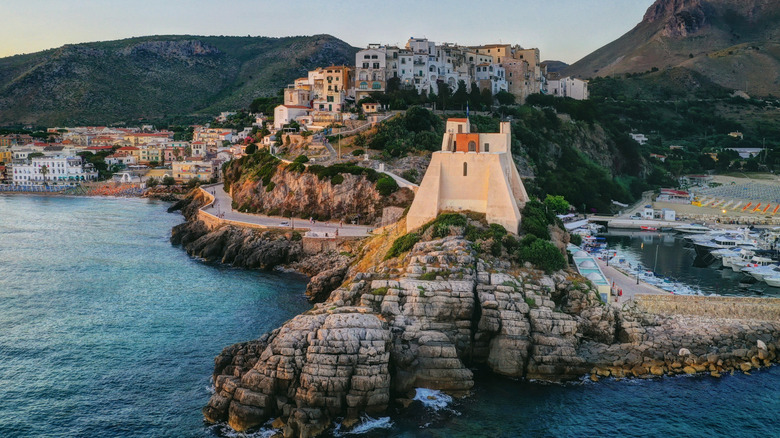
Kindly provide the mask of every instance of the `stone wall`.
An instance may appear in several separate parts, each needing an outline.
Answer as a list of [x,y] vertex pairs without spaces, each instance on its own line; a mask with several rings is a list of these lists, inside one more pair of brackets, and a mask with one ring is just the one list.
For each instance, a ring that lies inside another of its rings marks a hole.
[[780,299],[772,298],[696,296],[665,295],[637,295],[635,299],[638,309],[650,313],[665,315],[680,315],[703,316],[716,318],[747,319],[769,321],[780,321]]

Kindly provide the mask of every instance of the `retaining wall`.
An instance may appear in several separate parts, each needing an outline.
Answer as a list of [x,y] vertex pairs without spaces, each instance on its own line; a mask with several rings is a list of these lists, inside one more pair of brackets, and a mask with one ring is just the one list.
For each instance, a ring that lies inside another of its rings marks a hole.
[[770,321],[780,321],[780,298],[731,297],[715,296],[650,295],[649,295],[638,295],[634,298],[638,308],[647,312],[664,315],[674,314],[699,316],[734,319],[746,319]]

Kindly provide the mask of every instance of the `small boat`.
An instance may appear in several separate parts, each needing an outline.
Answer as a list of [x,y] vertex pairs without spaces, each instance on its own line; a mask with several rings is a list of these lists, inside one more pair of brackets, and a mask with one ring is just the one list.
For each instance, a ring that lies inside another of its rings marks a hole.
[[646,226],[642,226],[639,228],[643,231],[658,231],[658,228],[654,227]]
[[769,286],[773,287],[777,287],[780,288],[780,276],[775,276],[769,277],[771,276],[766,276],[765,278],[764,276],[764,280]]

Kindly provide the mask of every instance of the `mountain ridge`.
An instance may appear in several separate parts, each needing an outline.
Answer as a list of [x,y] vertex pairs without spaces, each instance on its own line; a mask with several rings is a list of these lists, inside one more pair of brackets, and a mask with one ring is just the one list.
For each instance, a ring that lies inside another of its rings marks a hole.
[[19,124],[113,123],[139,119],[162,119],[189,114],[200,114],[248,106],[252,99],[277,93],[280,88],[310,69],[333,64],[353,64],[357,49],[331,35],[320,35],[276,38],[264,37],[227,37],[180,35],[161,35],[68,45],[35,53],[0,58],[0,124]]
[[776,0],[746,0],[737,2],[725,0],[657,0],[645,13],[641,22],[624,35],[581,59],[564,70],[564,74],[585,78],[643,72],[654,69],[685,68],[699,73],[723,87],[743,90],[747,88],[757,95],[768,95],[780,89],[780,3]]

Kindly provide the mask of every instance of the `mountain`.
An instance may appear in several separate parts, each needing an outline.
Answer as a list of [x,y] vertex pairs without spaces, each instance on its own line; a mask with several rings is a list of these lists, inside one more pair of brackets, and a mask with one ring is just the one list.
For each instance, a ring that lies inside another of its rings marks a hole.
[[330,35],[319,35],[278,38],[258,37],[153,36],[111,41],[69,45],[37,53],[0,58],[0,125],[23,123],[51,125],[64,124],[101,124],[143,119],[153,120],[246,107],[254,98],[276,94],[278,90],[315,67],[336,64],[353,65],[357,49]]
[[564,70],[564,74],[585,78],[677,68],[695,71],[718,85],[732,89],[747,90],[749,94],[762,95],[777,94],[780,89],[780,0],[657,0],[647,11],[640,23],[625,35],[590,54]]
[[570,65],[562,61],[552,60],[546,60],[541,63],[542,66],[546,66],[547,72],[552,73],[561,71]]

